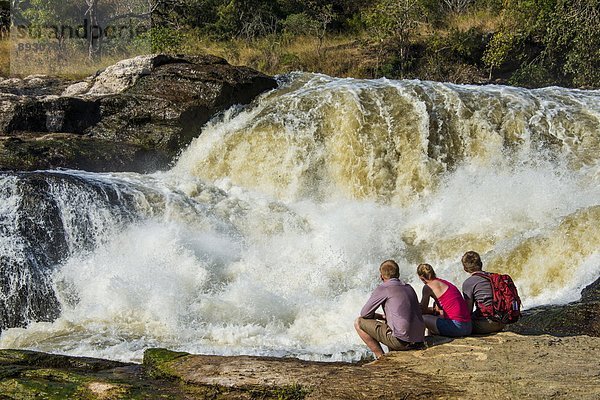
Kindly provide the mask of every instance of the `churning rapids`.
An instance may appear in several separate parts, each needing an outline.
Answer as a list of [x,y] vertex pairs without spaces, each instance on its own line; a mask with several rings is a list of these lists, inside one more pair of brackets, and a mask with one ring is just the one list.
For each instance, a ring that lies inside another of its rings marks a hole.
[[351,324],[377,282],[380,261],[392,257],[400,263],[402,274],[421,293],[415,273],[418,262],[430,262],[441,275],[459,284],[466,278],[459,260],[465,250],[479,250],[488,270],[508,272],[514,277],[526,307],[575,301],[581,289],[600,275],[600,92],[550,88],[535,90],[496,86],[479,87],[415,81],[337,79],[313,74],[283,76],[279,88],[258,98],[250,107],[232,109],[210,122],[169,171],[153,174],[95,174],[78,171],[51,171],[0,174],[0,312],[2,333],[0,346],[124,360],[140,360],[144,349],[157,346],[203,354],[254,354],[320,360],[359,360],[366,352]]

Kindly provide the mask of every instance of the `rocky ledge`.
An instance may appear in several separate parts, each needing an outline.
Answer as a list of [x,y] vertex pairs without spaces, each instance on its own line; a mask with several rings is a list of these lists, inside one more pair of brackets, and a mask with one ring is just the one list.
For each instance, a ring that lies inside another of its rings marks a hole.
[[564,306],[529,310],[518,324],[510,325],[510,329],[530,333],[543,330],[559,335],[575,334],[579,336],[522,335],[512,332],[484,336],[453,339],[436,336],[428,337],[426,350],[389,353],[375,363],[320,363],[293,359],[241,356],[232,357],[197,355],[160,349],[146,349],[143,364],[121,363],[112,361],[47,354],[21,350],[0,350],[0,399],[64,399],[71,398],[94,399],[309,399],[485,399],[600,399],[600,337],[591,337],[585,333],[597,334],[598,312],[590,315],[576,311],[596,307],[600,296],[600,279],[583,290],[581,301]]
[[600,277],[595,282],[586,287],[581,293],[581,300],[564,305],[540,306],[524,311],[523,316],[517,323],[508,326],[509,330],[517,333],[526,334],[550,334],[558,336],[571,336],[585,334],[591,336],[600,337]]
[[214,115],[236,104],[248,104],[260,93],[276,87],[276,80],[249,68],[231,66],[224,59],[212,56],[175,56],[162,54],[142,56],[120,62],[81,82],[67,82],[59,79],[40,76],[0,80],[0,170],[36,170],[62,167],[100,172],[113,171],[148,172],[167,167],[170,162],[192,139],[200,134],[202,126]]
[[71,398],[94,399],[328,399],[463,399],[467,398],[506,399],[528,398],[533,399],[600,399],[600,364],[596,361],[600,348],[600,339],[585,336],[562,338],[547,336],[524,336],[507,332],[489,336],[447,340],[437,337],[428,338],[430,346],[425,350],[389,353],[377,362],[370,364],[319,363],[298,360],[242,356],[230,357],[195,355],[159,349],[147,349],[142,365],[13,350],[0,350],[0,397],[4,399],[64,399]]

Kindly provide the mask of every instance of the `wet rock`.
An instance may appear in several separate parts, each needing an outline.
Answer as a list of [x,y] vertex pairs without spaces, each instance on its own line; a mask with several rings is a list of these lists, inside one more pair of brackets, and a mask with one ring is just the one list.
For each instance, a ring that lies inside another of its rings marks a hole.
[[600,277],[597,280],[582,290],[581,294],[581,298],[580,302],[596,302],[600,301]]
[[85,357],[75,357],[56,354],[50,354],[33,351],[4,349],[0,351],[0,368],[7,365],[30,367],[45,368],[76,369],[81,371],[94,372],[132,365],[131,363],[125,363],[114,361]]
[[[0,170],[33,170],[51,167],[80,168],[83,164],[89,171],[129,171],[146,172],[166,168],[183,147],[200,134],[202,126],[214,115],[236,104],[247,104],[262,92],[276,87],[275,80],[249,68],[231,66],[223,59],[212,56],[192,56],[148,55],[122,61],[83,81],[69,85],[56,79],[36,77],[0,81],[0,137],[20,139],[9,143],[3,140],[4,155],[0,157]],[[47,133],[72,134],[48,140]],[[71,152],[80,149],[85,156],[77,157]],[[96,155],[88,152],[97,144]],[[49,154],[53,161],[49,163],[45,156]],[[83,158],[92,158],[86,164]]]
[[508,330],[518,333],[531,335],[544,334],[548,334],[560,336],[567,336],[586,335],[600,337],[600,320],[598,317],[600,314],[600,302],[594,302],[592,303],[582,303],[570,304],[563,306],[548,306],[538,307],[526,311],[520,321],[515,324],[508,326]]
[[533,308],[523,312],[523,317],[516,323],[507,326],[507,330],[522,334],[536,335],[541,334],[549,334],[559,336],[571,336],[584,335],[600,337],[600,277],[595,282],[586,287],[582,292],[582,296],[580,300],[572,303],[560,306],[542,306]]
[[98,172],[116,172],[129,171],[143,173],[154,171],[169,163],[170,157],[166,152],[140,145],[119,142],[82,136],[73,134],[46,134],[42,135],[23,135],[16,137],[0,137],[0,165],[4,170],[23,171],[53,169],[64,167],[74,169]]
[[132,192],[118,186],[63,173],[38,172],[34,173],[0,173],[0,202],[3,206],[0,215],[0,235],[4,238],[0,254],[0,331],[7,328],[22,327],[33,321],[50,323],[60,315],[61,307],[54,290],[52,275],[55,269],[75,251],[91,250],[97,243],[97,230],[105,228],[107,220],[114,221],[117,225],[132,221],[137,217],[135,206],[137,200]]

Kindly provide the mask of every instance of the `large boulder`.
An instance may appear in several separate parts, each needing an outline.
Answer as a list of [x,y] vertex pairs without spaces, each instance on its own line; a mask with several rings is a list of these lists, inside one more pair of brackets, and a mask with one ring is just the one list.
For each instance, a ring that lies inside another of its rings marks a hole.
[[106,140],[74,134],[32,134],[7,137],[0,137],[0,170],[27,171],[54,169],[58,167],[98,172],[124,172],[128,171],[147,172],[159,170],[169,163],[172,156],[166,152],[131,143]]
[[[169,163],[192,139],[200,134],[202,126],[214,115],[236,104],[248,104],[260,93],[277,87],[274,79],[249,68],[231,66],[224,59],[212,56],[190,56],[148,55],[122,61],[81,82],[71,83],[45,77],[32,77],[0,81],[0,170],[30,170],[62,167],[87,169],[93,171],[125,170],[147,172],[166,167]],[[84,163],[83,158],[91,158],[90,162]],[[89,153],[96,147],[96,154]]]
[[583,289],[581,299],[578,301],[559,306],[542,306],[527,310],[523,313],[523,317],[516,323],[508,326],[508,330],[518,333],[525,334],[549,334],[559,336],[569,336],[584,335],[600,337],[600,277],[595,282]]

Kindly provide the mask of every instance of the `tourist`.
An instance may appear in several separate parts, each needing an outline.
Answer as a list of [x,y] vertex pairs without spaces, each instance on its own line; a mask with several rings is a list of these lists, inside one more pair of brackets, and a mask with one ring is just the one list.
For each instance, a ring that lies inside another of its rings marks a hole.
[[[488,273],[482,271],[482,263],[479,253],[472,251],[467,251],[462,258],[462,264],[465,271],[472,275],[465,280],[462,286],[462,291],[472,318],[473,328],[472,333],[477,334],[485,334],[497,332],[503,330],[505,326],[503,323],[497,322],[483,316],[480,309],[480,305],[491,306],[493,299],[493,292],[490,280],[480,275]],[[475,310],[472,309],[475,305]]]
[[[432,266],[428,264],[420,264],[417,269],[417,273],[422,282],[424,283],[421,302],[421,309],[426,327],[431,334],[453,337],[459,337],[471,334],[472,327],[470,311],[458,288],[448,281],[438,278]],[[429,307],[429,302],[431,298],[434,303],[434,307]]]
[[[355,329],[360,337],[374,354],[378,360],[384,353],[381,344],[387,346],[390,351],[398,351],[424,348],[424,331],[425,327],[416,294],[413,288],[408,284],[399,279],[399,266],[394,260],[387,260],[381,264],[379,270],[382,283],[376,288],[367,302],[362,309],[359,317],[355,322]],[[375,313],[382,305],[384,314]]]

